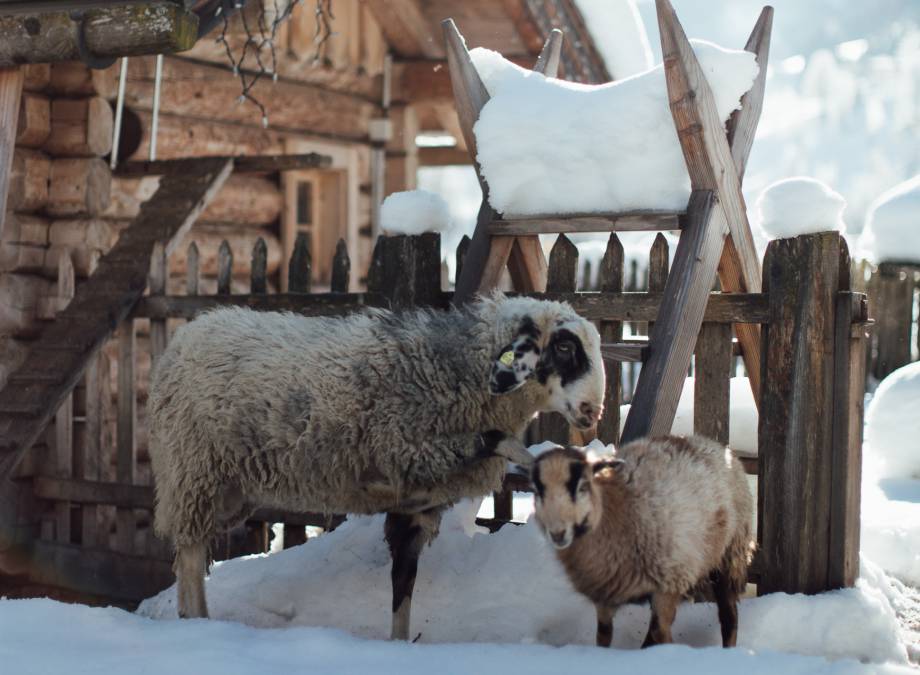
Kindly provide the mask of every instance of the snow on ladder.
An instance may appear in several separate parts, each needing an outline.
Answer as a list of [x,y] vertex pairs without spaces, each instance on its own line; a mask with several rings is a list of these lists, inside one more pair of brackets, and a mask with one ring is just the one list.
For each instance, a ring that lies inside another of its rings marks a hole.
[[[456,285],[455,301],[460,304],[497,287],[506,266],[517,291],[536,292],[546,290],[547,264],[537,235],[552,233],[681,230],[673,264],[664,289],[661,307],[646,345],[638,349],[634,343],[605,344],[602,349],[606,359],[644,361],[620,441],[670,432],[713,282],[718,274],[723,292],[755,293],[761,291],[761,272],[741,190],[741,181],[762,107],[773,10],[765,6],[744,49],[755,54],[760,70],[750,90],[741,98],[741,108],[731,115],[726,131],[718,115],[710,87],[669,0],[656,0],[669,104],[693,189],[685,211],[647,211],[534,216],[504,219],[489,204],[489,188],[477,159],[477,143],[473,128],[489,96],[452,18],[443,22],[450,74],[460,126],[482,189],[483,198],[469,251]],[[756,402],[760,392],[760,330],[756,324],[735,324],[735,329]],[[557,73],[562,41],[562,31],[552,30],[533,70],[551,77]]]

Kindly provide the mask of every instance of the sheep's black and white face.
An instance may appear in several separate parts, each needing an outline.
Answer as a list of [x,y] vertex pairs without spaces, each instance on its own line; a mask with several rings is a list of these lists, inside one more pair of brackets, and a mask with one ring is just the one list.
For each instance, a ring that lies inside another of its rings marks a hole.
[[602,512],[601,498],[594,480],[595,474],[620,464],[620,460],[610,459],[592,462],[581,449],[557,447],[544,452],[537,457],[531,469],[531,478],[535,493],[535,520],[552,545],[559,550],[569,547],[575,539],[586,534],[595,528],[600,520]]
[[533,318],[525,316],[513,340],[502,348],[493,363],[490,379],[490,389],[493,394],[503,394],[516,390],[529,380],[534,380],[546,389],[546,406],[541,412],[559,412],[574,426],[585,430],[595,426],[603,411],[605,372],[600,350],[600,337],[593,324],[573,314],[565,319],[556,318],[541,327]]

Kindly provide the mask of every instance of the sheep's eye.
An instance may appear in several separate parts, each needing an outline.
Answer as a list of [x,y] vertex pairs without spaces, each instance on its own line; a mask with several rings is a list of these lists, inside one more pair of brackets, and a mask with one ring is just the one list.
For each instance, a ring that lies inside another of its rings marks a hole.
[[568,355],[572,353],[574,349],[574,347],[571,341],[561,341],[556,346],[556,350],[561,354]]
[[590,492],[590,487],[589,483],[585,482],[582,482],[578,488],[578,492],[582,494],[586,494]]

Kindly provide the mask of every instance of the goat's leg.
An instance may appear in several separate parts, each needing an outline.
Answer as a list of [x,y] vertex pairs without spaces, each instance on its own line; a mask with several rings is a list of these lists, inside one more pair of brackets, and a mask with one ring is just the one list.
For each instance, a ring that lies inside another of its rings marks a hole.
[[680,599],[680,594],[664,593],[659,592],[652,595],[651,604],[652,615],[648,632],[642,646],[644,648],[655,645],[672,642],[671,628]]
[[409,636],[412,595],[417,572],[419,555],[424,545],[434,539],[437,534],[443,509],[438,507],[420,513],[410,514],[388,513],[385,523],[385,538],[388,543],[393,561],[391,575],[393,597],[392,609],[391,640],[408,640]]
[[738,613],[737,607],[738,595],[727,573],[720,571],[716,571],[711,574],[713,592],[717,606],[722,638],[723,647],[736,647],[737,639]]
[[613,619],[617,609],[601,605],[595,605],[597,617],[596,645],[599,647],[610,647],[612,642],[613,630]]
[[208,555],[206,542],[192,545],[178,546],[174,566],[174,570],[177,577],[178,612],[179,618],[208,618],[208,613],[205,594],[204,581],[207,569]]

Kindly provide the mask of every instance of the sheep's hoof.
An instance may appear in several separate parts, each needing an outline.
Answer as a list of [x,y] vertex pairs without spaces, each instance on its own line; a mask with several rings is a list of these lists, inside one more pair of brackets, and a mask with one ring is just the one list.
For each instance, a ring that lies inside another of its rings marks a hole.
[[517,464],[526,466],[532,464],[534,460],[533,456],[528,452],[525,445],[516,438],[511,437],[503,439],[499,442],[495,449],[495,454]]

